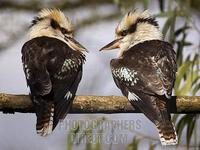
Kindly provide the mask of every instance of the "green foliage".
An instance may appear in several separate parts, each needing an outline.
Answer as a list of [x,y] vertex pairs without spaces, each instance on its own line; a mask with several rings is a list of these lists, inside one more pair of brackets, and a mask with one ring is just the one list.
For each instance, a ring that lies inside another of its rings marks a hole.
[[72,150],[71,147],[72,149],[72,145],[73,141],[72,136],[74,139],[77,133],[78,133],[80,128],[79,129],[79,125],[80,124],[76,123],[74,128],[71,128],[70,132],[68,133],[67,140],[67,147],[66,145],[67,150]]
[[[195,57],[193,61],[191,61],[189,60],[184,62],[178,69],[177,73],[176,80],[174,88],[175,92],[175,95],[179,96],[180,95],[184,95],[188,94],[195,95],[198,91],[199,84],[197,83],[200,77],[198,70],[197,69],[199,68],[196,68],[199,63],[198,58],[199,57]],[[183,81],[182,85],[181,82],[181,81]]]
[[138,150],[138,147],[140,140],[135,137],[134,137],[132,141],[132,143],[130,143],[126,149],[127,150]]
[[156,145],[151,143],[150,144],[149,150],[155,150]]
[[[78,123],[76,123],[75,127],[71,129],[72,130],[68,133],[67,140],[67,150],[72,150],[73,144],[77,144],[75,145],[77,146],[84,143],[85,145],[85,150],[99,150],[103,149],[101,147],[102,136],[103,130],[101,128],[97,128],[101,125],[102,125],[105,120],[105,119],[103,116],[102,118],[96,119],[97,120],[90,122],[92,123],[87,126],[89,127],[83,127],[82,124]],[[98,135],[94,138],[99,138],[94,140],[96,141],[93,141],[94,136],[92,135]]]
[[184,139],[184,135],[183,137],[182,134],[185,128],[186,130],[186,138],[185,136],[187,143],[187,144],[188,149],[193,135],[195,131],[195,127],[197,123],[197,121],[200,117],[200,115],[198,114],[192,114],[188,115],[181,115],[183,116],[178,115],[174,115],[173,120],[176,124],[177,132],[179,136],[179,140],[180,142],[182,136]]

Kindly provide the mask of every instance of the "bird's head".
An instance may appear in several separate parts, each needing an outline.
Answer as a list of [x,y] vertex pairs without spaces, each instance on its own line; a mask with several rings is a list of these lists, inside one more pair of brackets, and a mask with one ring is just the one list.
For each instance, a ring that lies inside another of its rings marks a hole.
[[71,22],[60,10],[56,9],[44,9],[40,11],[37,17],[35,17],[30,28],[29,35],[29,40],[34,38],[44,36],[56,38],[63,41],[64,42],[70,47],[74,50],[79,51],[87,51],[86,48],[85,48],[73,38],[73,35],[74,31],[73,26]]
[[139,43],[149,40],[156,40],[154,39],[161,40],[162,38],[162,34],[155,19],[149,14],[147,10],[142,12],[140,12],[135,10],[127,13],[120,22],[117,27],[115,31],[115,40],[110,43],[102,48],[100,51],[105,50],[110,50],[118,48],[120,48],[120,53],[119,51],[118,57],[121,57],[124,51],[126,51],[131,47]]

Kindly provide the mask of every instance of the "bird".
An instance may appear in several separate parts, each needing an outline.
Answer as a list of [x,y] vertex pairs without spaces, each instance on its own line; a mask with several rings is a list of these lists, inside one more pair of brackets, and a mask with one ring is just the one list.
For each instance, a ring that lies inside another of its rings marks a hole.
[[132,105],[134,108],[138,109],[157,127],[160,139],[162,145],[176,145],[178,142],[177,138],[177,134],[173,123],[172,123],[170,114],[167,106],[168,106],[172,93],[177,71],[176,58],[176,54],[171,44],[163,40],[163,36],[158,24],[155,18],[150,14],[148,10],[141,11],[135,10],[131,10],[123,16],[122,20],[120,21],[115,30],[115,40],[100,49],[100,51],[105,51],[120,48],[116,58],[111,60],[110,63],[111,70],[114,81],[117,86]]
[[67,17],[64,14],[61,10],[54,8],[47,8],[41,10],[35,18],[33,19],[28,32],[27,40],[23,46],[21,50],[22,56],[22,60],[23,68],[28,86],[30,90],[30,97],[32,101],[36,114],[37,119],[36,126],[37,134],[42,136],[46,136],[52,133],[59,121],[64,119],[71,107],[76,94],[77,89],[82,77],[83,64],[85,63],[86,59],[85,52],[87,52],[87,49],[74,39],[74,29],[71,20]]

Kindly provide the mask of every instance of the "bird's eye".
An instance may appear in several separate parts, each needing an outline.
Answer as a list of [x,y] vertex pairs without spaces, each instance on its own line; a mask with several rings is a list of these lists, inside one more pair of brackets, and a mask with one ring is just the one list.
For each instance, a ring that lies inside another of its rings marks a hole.
[[61,31],[63,34],[67,34],[68,32],[65,28],[61,28]]
[[123,30],[121,33],[121,36],[125,36],[129,33],[128,32],[127,30]]

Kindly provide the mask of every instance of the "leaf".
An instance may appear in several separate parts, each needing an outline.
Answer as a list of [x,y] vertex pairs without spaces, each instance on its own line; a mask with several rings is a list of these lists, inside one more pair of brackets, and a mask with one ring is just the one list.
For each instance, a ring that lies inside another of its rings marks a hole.
[[[177,44],[177,50],[176,59],[177,65],[178,67],[182,65],[183,61],[182,63],[183,59],[183,47],[182,42],[178,43]],[[182,41],[186,40],[185,39],[185,35],[183,35],[183,37]]]
[[185,62],[187,61],[191,61],[190,60],[191,55],[188,55],[185,60]]
[[67,139],[67,141],[66,150],[71,150],[72,148],[72,142],[73,142],[71,138],[71,134],[68,134]]
[[162,13],[164,10],[164,3],[165,5],[164,0],[158,0],[159,4],[159,7]]
[[[105,123],[103,122],[107,119],[105,117],[101,117],[101,118],[96,119],[94,123],[94,121],[89,124],[89,126],[87,128],[83,129],[82,130],[79,136],[78,135],[77,144],[80,144],[82,140],[85,140],[86,138],[86,141],[91,141],[91,137],[94,130],[98,128],[97,127],[103,123]],[[85,146],[88,147],[86,146],[90,147],[90,144],[88,144],[88,145]]]
[[150,1],[146,0],[143,0],[143,5],[144,9],[147,9],[148,7],[148,2]]
[[193,81],[197,79],[198,77],[198,71],[194,71],[190,72],[190,73],[185,82],[183,87],[179,90],[179,95],[186,95],[190,90],[191,92],[192,86]]
[[126,149],[127,150],[137,150],[138,148],[138,147],[140,140],[135,137],[134,136],[132,143],[130,143]]
[[200,54],[198,53],[196,53],[193,60],[195,63],[195,61],[199,62],[198,65],[200,62]]
[[154,17],[167,17],[167,19],[170,15],[171,17],[173,13],[172,11],[168,11],[166,12],[162,12],[154,15]]
[[[175,85],[174,84],[175,95],[177,95],[177,96],[181,94],[180,91],[186,89],[184,90],[188,89],[188,85],[189,87],[188,83],[189,84],[192,85],[193,83],[193,81],[197,80],[198,76],[195,75],[198,74],[199,73],[195,73],[199,71],[191,71],[191,68],[194,68],[192,67],[198,64],[198,61],[193,60],[195,61],[193,61],[188,61],[182,64],[178,69],[176,76]],[[185,86],[184,89],[180,89],[181,80],[183,79],[185,80],[184,84]],[[186,81],[189,80],[190,80],[190,81]],[[192,75],[193,73],[194,75]],[[191,84],[189,83],[191,82]],[[185,85],[186,83],[187,85]],[[194,80],[191,80],[192,79]]]
[[86,139],[86,146],[85,150],[92,150],[92,146],[93,136],[92,137],[93,131],[93,127],[91,126],[85,129],[85,133],[83,137],[87,138]]
[[103,129],[100,129],[98,130],[99,136],[100,139],[98,139],[96,144],[95,145],[95,150],[101,150],[102,149],[101,146],[102,137]]
[[80,126],[78,125],[80,124],[76,123],[74,128],[71,129],[67,137],[67,147],[66,145],[67,150],[71,150],[73,141],[74,140],[76,136],[79,131]]
[[179,34],[184,33],[185,33],[186,30],[192,28],[189,26],[185,25],[182,27],[177,30],[176,29],[175,36],[181,35]]
[[182,132],[186,124],[186,118],[185,117],[186,115],[182,117],[178,122],[176,126],[176,128],[178,136],[178,137],[179,142],[182,134]]
[[172,20],[172,18],[170,16],[165,23],[163,29],[162,28],[163,37],[165,38],[166,35],[168,30],[169,30]]
[[87,142],[86,145],[85,150],[92,150],[92,146],[91,143]]
[[192,94],[193,96],[197,94],[196,93],[200,90],[200,84],[197,83],[197,86],[196,84],[192,90]]
[[175,125],[176,123],[176,122],[180,115],[178,114],[174,114],[172,118],[172,121]]
[[195,84],[200,84],[199,82],[198,82],[200,78],[200,74],[196,79],[193,80],[192,85],[193,86],[197,85]]
[[[183,130],[186,126],[187,128],[187,130],[190,128],[187,127],[189,126],[191,126],[190,129],[191,129],[193,130],[194,128],[192,129],[192,126],[193,126],[192,123],[191,125],[192,121],[196,121],[196,115],[194,114],[188,114],[190,115],[185,115],[182,117],[181,118],[178,122],[176,126],[177,131],[178,135],[178,137],[179,141],[182,135]],[[189,134],[192,134],[190,132],[192,131],[187,131],[188,132],[188,137],[189,136],[191,136]],[[186,139],[187,141],[187,138]]]
[[156,145],[151,143],[149,147],[149,150],[154,150],[156,146]]
[[180,94],[178,92],[181,81],[183,77],[189,69],[191,66],[192,62],[190,61],[186,61],[188,62],[183,63],[178,69],[176,76],[175,84],[174,87],[176,96],[177,95]]
[[187,146],[189,149],[190,141],[191,141],[192,133],[193,133],[196,121],[194,120],[195,118],[194,116],[194,119],[192,121],[188,123],[187,130],[187,140],[186,138],[187,142]]
[[183,48],[185,46],[191,46],[193,43],[185,41],[176,41],[177,44],[182,44]]
[[174,45],[175,39],[175,30],[176,16],[176,10],[174,10],[174,12],[171,18],[171,24],[170,29],[169,40],[169,44],[170,42],[173,46]]

